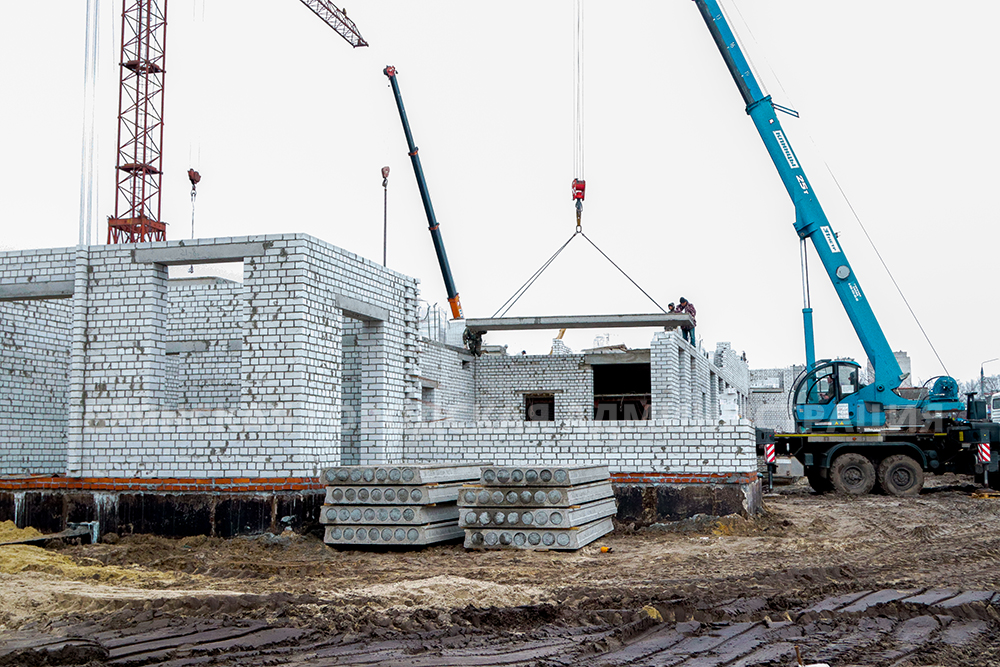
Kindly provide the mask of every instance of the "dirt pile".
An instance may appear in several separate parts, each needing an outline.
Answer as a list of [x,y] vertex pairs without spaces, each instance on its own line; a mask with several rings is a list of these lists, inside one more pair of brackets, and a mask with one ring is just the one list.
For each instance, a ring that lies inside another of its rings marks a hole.
[[346,591],[341,595],[334,593],[334,597],[341,598],[348,602],[363,602],[385,609],[422,608],[448,610],[466,607],[481,608],[500,608],[536,604],[547,601],[549,594],[542,588],[520,585],[502,584],[449,575],[439,575],[423,579],[407,580],[386,584],[380,584]]
[[13,521],[0,522],[0,543],[34,538],[43,535],[39,531],[31,527],[27,527],[22,529],[17,528]]

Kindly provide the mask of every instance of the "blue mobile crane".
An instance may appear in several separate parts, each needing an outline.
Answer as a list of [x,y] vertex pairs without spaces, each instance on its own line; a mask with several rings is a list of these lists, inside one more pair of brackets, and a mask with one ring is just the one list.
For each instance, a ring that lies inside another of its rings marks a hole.
[[[965,402],[959,399],[957,382],[949,376],[935,377],[931,388],[901,389],[905,377],[835,233],[778,119],[776,112],[796,113],[773,102],[761,88],[717,0],[694,0],[743,98],[750,116],[795,207],[794,228],[803,244],[809,239],[840,299],[875,373],[869,384],[862,384],[859,363],[845,360],[815,360],[812,311],[808,304],[803,309],[806,369],[795,384],[791,397],[796,433],[773,435],[777,448],[801,461],[812,487],[819,492],[834,490],[850,494],[866,494],[878,486],[890,495],[915,495],[921,491],[925,472],[956,472],[977,475],[982,481],[998,469],[1000,425],[986,421],[985,403],[968,395]],[[990,443],[991,461],[981,463],[977,458],[980,443]],[[1000,474],[988,481],[1000,489]]]

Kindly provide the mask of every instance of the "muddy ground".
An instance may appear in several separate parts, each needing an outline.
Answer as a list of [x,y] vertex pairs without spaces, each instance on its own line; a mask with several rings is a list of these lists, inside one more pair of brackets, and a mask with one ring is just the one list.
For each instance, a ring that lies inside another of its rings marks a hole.
[[767,513],[755,519],[693,520],[640,530],[628,525],[578,552],[466,551],[457,543],[414,551],[338,551],[313,536],[289,534],[230,539],[109,536],[103,544],[0,548],[0,665],[342,665],[763,665],[792,665],[797,646],[805,661],[844,665],[1000,665],[1000,499],[973,498],[970,479],[948,476],[916,498],[817,496],[804,485],[785,487],[766,499]]

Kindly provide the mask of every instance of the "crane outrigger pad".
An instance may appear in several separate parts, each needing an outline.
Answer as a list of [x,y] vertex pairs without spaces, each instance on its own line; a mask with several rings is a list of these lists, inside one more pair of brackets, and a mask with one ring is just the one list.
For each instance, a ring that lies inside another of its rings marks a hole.
[[572,329],[589,328],[625,328],[662,327],[667,330],[674,329],[686,324],[694,325],[688,314],[652,313],[654,314],[627,314],[558,316],[479,318],[466,319],[466,329],[472,332],[480,332],[510,330]]

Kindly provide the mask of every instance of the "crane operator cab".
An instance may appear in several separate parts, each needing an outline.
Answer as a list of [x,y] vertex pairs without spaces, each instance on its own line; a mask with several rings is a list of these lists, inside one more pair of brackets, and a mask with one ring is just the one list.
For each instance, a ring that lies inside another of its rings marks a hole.
[[834,430],[853,430],[858,424],[854,418],[859,397],[854,396],[863,386],[860,381],[861,369],[857,362],[846,361],[820,361],[807,373],[799,381],[793,392],[795,423],[799,429]]

